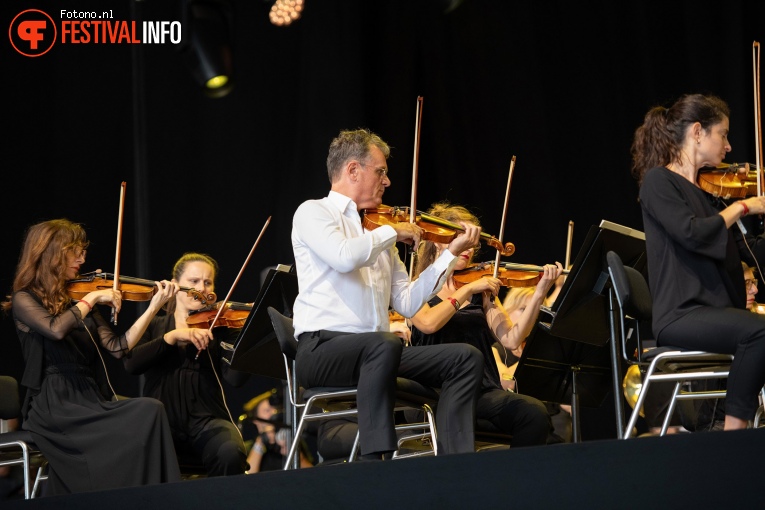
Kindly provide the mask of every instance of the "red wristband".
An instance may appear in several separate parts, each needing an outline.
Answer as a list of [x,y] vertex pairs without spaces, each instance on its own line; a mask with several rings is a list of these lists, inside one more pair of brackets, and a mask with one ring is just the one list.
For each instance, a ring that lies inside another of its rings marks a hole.
[[85,306],[88,306],[89,312],[92,311],[92,307],[87,301],[80,299],[82,300],[78,300],[79,303],[83,303],[87,305]]
[[747,216],[749,213],[749,209],[747,205],[746,205],[744,201],[739,201],[743,208],[743,215],[741,216]]
[[461,305],[460,304],[456,299],[452,297],[447,297],[449,298],[446,298],[452,305],[454,307],[455,311],[459,311]]

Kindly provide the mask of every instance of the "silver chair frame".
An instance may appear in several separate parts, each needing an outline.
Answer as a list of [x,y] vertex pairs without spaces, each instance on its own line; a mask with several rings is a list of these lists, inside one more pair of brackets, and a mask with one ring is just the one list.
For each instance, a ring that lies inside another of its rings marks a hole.
[[[295,373],[295,361],[281,348],[283,357],[290,401],[293,429],[291,441],[283,470],[300,467],[297,453],[301,436],[308,422],[323,420],[333,418],[353,416],[358,414],[356,407],[357,389],[353,387],[345,388],[326,388],[308,389],[304,393],[305,402],[300,403],[298,385]],[[393,411],[412,409],[423,410],[426,422],[396,425],[396,431],[416,431],[416,433],[402,436],[398,441],[399,449],[393,455],[394,459],[428,455],[437,455],[437,435],[434,411],[431,405],[424,403],[407,402],[399,400]],[[431,448],[409,453],[400,453],[401,448],[406,442],[430,440]],[[359,435],[358,431],[347,462],[353,462],[357,457],[359,449]],[[274,314],[281,314],[270,306],[268,312],[274,322]],[[274,328],[278,339],[279,331],[275,324]]]
[[[46,472],[47,462],[40,452],[29,442],[19,439],[5,442],[0,442],[0,467],[7,466],[19,465],[23,466],[23,471],[24,493],[25,499],[34,499],[39,493],[40,485],[42,481],[47,480],[47,476]],[[33,485],[31,484],[30,473],[33,468],[36,468],[36,473]],[[0,434],[0,441],[3,441],[4,436],[13,434],[13,432]],[[18,452],[20,456],[13,458],[4,458],[8,456],[13,456],[13,452]]]
[[[24,499],[31,499],[36,497],[42,481],[47,480],[47,461],[34,443],[31,433],[25,430],[8,431],[3,426],[0,430],[0,467],[19,465],[23,466]],[[18,383],[14,378],[2,375],[4,391],[12,392],[3,398],[2,419],[16,418],[20,413],[20,406],[18,400]],[[30,479],[30,474],[33,468],[37,468],[34,483]]]
[[[684,383],[695,380],[724,379],[728,377],[730,365],[733,359],[733,355],[696,351],[686,351],[678,349],[661,347],[659,352],[655,354],[643,376],[642,388],[629,420],[623,431],[619,430],[620,439],[627,439],[631,437],[651,382],[676,382],[664,419],[660,435],[666,435],[677,401],[715,398],[725,398],[727,390],[691,391],[683,388]],[[617,314],[618,318],[620,345],[617,340],[612,327],[612,349],[621,351],[623,360],[630,364],[638,364],[643,369],[648,364],[645,360],[652,356],[643,354],[642,343],[639,330],[639,319],[650,320],[650,316],[644,317],[631,317],[624,312],[628,304],[623,301],[623,295],[633,295],[634,291],[629,284],[629,272],[639,273],[632,268],[624,266],[617,254],[609,252],[606,258],[610,258],[612,253],[617,257],[625,272],[628,282],[627,292],[620,292],[619,283],[620,278],[616,278],[609,259],[608,270],[615,297],[618,304]],[[627,354],[627,335],[633,331],[625,326],[628,319],[634,321],[637,346],[637,359],[630,359]],[[647,285],[641,273],[640,277],[647,290]]]
[[[283,353],[289,394],[291,404],[295,410],[303,410],[296,413],[300,415],[297,426],[293,433],[291,444],[285,461],[284,470],[294,468],[297,460],[296,456],[301,436],[307,423],[333,418],[353,416],[358,414],[356,406],[357,389],[353,388],[328,391],[323,391],[310,395],[304,403],[299,402],[294,373],[294,360],[290,360],[287,355]],[[424,403],[421,408],[424,412],[427,421],[419,423],[411,423],[396,425],[396,431],[426,431],[405,435],[399,438],[398,443],[399,449],[393,455],[392,459],[398,459],[421,456],[437,455],[437,435],[434,412],[431,406]],[[432,446],[430,450],[417,451],[410,453],[400,453],[400,450],[407,442],[429,440]],[[358,430],[348,461],[352,462],[356,460],[360,446]],[[395,411],[413,409],[413,404],[395,406]]]
[[[683,389],[683,383],[695,380],[724,379],[728,377],[730,364],[733,359],[732,355],[717,354],[700,351],[667,351],[659,354],[652,360],[644,376],[644,381],[634,409],[624,431],[623,438],[628,439],[631,435],[651,383],[664,381],[675,382],[675,387],[668,406],[660,434],[661,437],[666,434],[678,400],[689,400],[715,398],[725,398],[727,390],[691,391]],[[683,364],[692,364],[703,363],[703,368],[689,369],[685,371],[681,368]],[[672,364],[680,366],[672,368]]]

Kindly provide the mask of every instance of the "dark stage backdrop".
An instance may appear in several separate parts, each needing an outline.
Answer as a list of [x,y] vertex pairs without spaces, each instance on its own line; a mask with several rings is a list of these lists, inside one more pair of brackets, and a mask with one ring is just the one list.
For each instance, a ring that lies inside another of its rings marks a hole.
[[[173,262],[186,250],[207,252],[219,261],[218,294],[228,291],[267,217],[273,219],[231,299],[250,302],[257,294],[263,268],[292,261],[290,234],[292,213],[303,200],[325,196],[329,188],[324,162],[329,142],[341,128],[369,127],[393,145],[387,205],[409,205],[411,191],[416,97],[424,97],[417,203],[422,210],[440,199],[464,205],[479,214],[486,232],[498,235],[511,157],[517,156],[504,237],[518,248],[509,261],[537,264],[564,259],[568,222],[574,221],[574,256],[590,227],[604,219],[642,230],[636,185],[629,174],[631,136],[650,106],[666,104],[686,92],[712,92],[725,98],[732,107],[730,162],[754,161],[752,41],[765,39],[765,2],[741,0],[721,3],[706,0],[606,2],[467,0],[448,14],[437,0],[307,0],[303,17],[290,27],[273,27],[268,18],[271,1],[229,0],[233,10],[235,87],[229,95],[214,99],[202,94],[173,45],[59,44],[37,59],[20,56],[7,41],[2,44],[4,134],[0,203],[6,212],[0,268],[0,288],[9,291],[24,230],[39,221],[62,216],[84,224],[92,241],[85,270],[113,269],[120,182],[127,181],[121,274],[150,279],[168,278]],[[180,21],[176,0],[75,0],[63,8],[83,11],[113,9],[115,20]],[[22,360],[10,320],[3,319],[0,372],[20,376]],[[60,22],[61,2],[15,0],[1,5],[5,27],[23,9],[43,9]],[[230,398],[234,414],[242,402],[277,381],[257,379]],[[113,377],[122,393],[134,394],[138,384],[113,363]],[[126,326],[141,307],[127,302],[120,322]]]

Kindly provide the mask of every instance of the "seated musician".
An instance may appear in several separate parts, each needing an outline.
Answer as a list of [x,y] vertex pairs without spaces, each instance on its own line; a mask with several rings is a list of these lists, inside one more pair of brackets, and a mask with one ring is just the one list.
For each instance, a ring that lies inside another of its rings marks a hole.
[[418,279],[411,282],[396,247],[396,242],[418,242],[423,229],[414,223],[400,222],[365,230],[359,215],[362,210],[381,206],[383,193],[390,184],[387,162],[390,148],[379,136],[365,129],[343,131],[331,142],[327,159],[327,169],[331,188],[327,197],[302,203],[294,214],[292,238],[299,288],[294,307],[295,334],[298,341],[296,368],[300,384],[307,388],[318,386],[357,386],[361,460],[379,459],[397,447],[393,418],[396,376],[413,379],[425,385],[441,388],[441,403],[437,417],[439,449],[446,454],[474,451],[474,405],[481,374],[481,354],[468,344],[404,348],[400,338],[389,331],[389,307],[410,318],[442,284],[455,265],[457,255],[478,243],[480,228],[467,224]]
[[196,289],[206,295],[213,292],[218,265],[208,254],[186,253],[174,264],[172,285],[175,296],[168,304],[168,313],[154,318],[130,357],[124,360],[126,370],[133,374],[145,374],[143,394],[162,401],[166,409],[179,459],[189,458],[192,464],[203,464],[208,476],[243,474],[246,470],[246,451],[240,431],[232,421],[224,399],[222,380],[234,386],[241,386],[248,380],[249,374],[231,369],[222,359],[221,339],[233,343],[239,329],[218,327],[211,331],[206,323],[201,327],[188,327],[189,314],[203,307],[202,303],[186,293],[177,291],[180,286]]
[[172,295],[170,282],[156,282],[157,290],[145,311],[124,334],[117,335],[101,314],[96,304],[109,305],[118,313],[122,304],[122,292],[111,288],[93,289],[77,300],[69,295],[67,282],[76,278],[86,259],[87,238],[82,226],[65,219],[54,219],[31,226],[27,231],[12,288],[14,294],[2,303],[3,311],[12,313],[24,356],[25,365],[21,383],[26,388],[21,427],[31,433],[34,441],[48,462],[48,479],[44,489],[47,496],[178,481],[180,476],[164,406],[155,399],[144,398],[110,401],[101,393],[97,379],[102,369],[106,371],[102,355],[124,358],[129,355],[151,319]]
[[[429,300],[412,318],[413,325],[412,342],[413,346],[428,346],[470,344],[484,354],[483,376],[476,408],[476,416],[489,421],[504,433],[512,435],[512,447],[546,444],[552,427],[545,405],[535,398],[503,390],[492,349],[495,337],[509,350],[517,349],[533,328],[541,305],[548,291],[562,271],[562,265],[545,265],[543,274],[535,289],[530,305],[516,322],[512,322],[497,297],[500,287],[500,280],[492,277],[484,277],[458,287],[452,274],[434,297]],[[436,204],[427,213],[454,223],[478,224],[477,218],[464,207],[446,204]],[[445,245],[424,240],[418,250],[418,263],[414,278],[446,249]],[[456,270],[465,269],[471,262],[476,248],[473,244],[459,254]]]
[[750,257],[745,243],[739,243],[738,220],[750,214],[765,213],[765,197],[749,197],[726,206],[718,203],[696,183],[700,168],[720,165],[726,153],[732,150],[728,137],[730,109],[719,97],[697,94],[681,96],[671,107],[657,106],[648,111],[635,133],[632,148],[633,163],[632,172],[640,187],[639,195],[645,233],[650,288],[653,299],[653,331],[658,345],[735,355],[727,385],[724,430],[744,429],[759,407],[758,396],[765,382],[765,317],[747,312],[741,260]]
[[[507,349],[499,341],[493,344],[492,349],[500,374],[502,387],[509,390],[522,392],[524,388],[516,388],[516,382],[514,375],[526,344],[525,339],[518,348],[513,350]],[[567,404],[544,402],[554,429],[548,438],[548,443],[570,442],[572,438],[571,406]],[[511,289],[507,292],[503,301],[503,305],[513,323],[521,321],[523,315],[534,301],[535,287],[517,287]],[[566,276],[562,275],[556,279],[555,287],[545,300],[547,303],[553,294],[557,295],[556,287],[559,291],[560,283]],[[537,316],[532,320],[537,321]]]
[[[695,431],[715,431],[722,430],[724,426],[725,412],[725,399],[705,399],[693,402],[698,403],[695,410],[695,419],[692,423]],[[754,313],[758,313],[758,306],[755,300],[758,290],[757,281],[754,268],[742,261],[742,267],[744,275],[744,280],[746,292],[746,308]],[[694,389],[703,390],[719,390],[726,389],[726,380],[720,379],[705,381],[700,381],[694,384]]]

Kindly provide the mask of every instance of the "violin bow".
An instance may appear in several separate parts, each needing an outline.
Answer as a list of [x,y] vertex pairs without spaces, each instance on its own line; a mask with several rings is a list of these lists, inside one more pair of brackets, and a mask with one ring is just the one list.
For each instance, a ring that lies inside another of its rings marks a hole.
[[[414,149],[413,161],[412,182],[410,208],[410,223],[416,223],[416,202],[418,175],[418,169],[419,151],[421,128],[423,97],[419,95],[417,99],[416,111]],[[412,254],[410,258],[409,278],[410,282],[415,266],[417,246],[412,245]]]
[[[119,290],[120,255],[121,251],[121,245],[124,210],[124,200],[126,188],[126,183],[124,180],[121,184],[117,232],[116,249],[113,288],[115,290]],[[117,325],[118,321],[118,313],[115,307],[112,307],[111,316],[111,321],[113,325]]]
[[763,192],[762,171],[763,171],[762,162],[762,144],[761,121],[760,96],[760,43],[754,40],[753,47],[754,105],[755,131],[755,149],[756,153],[755,162],[757,166],[757,182],[758,196],[762,196]]
[[[269,216],[261,230],[239,272],[222,303],[218,308],[218,310],[214,318],[210,323],[209,330],[211,331],[222,314],[225,310],[226,304],[229,300],[243,272],[250,260],[263,235],[271,220],[271,216]],[[198,351],[194,359],[198,358],[201,351]]]
[[[497,237],[501,245],[505,225],[506,215],[508,207],[510,188],[516,160],[516,156],[514,154],[511,160],[504,203],[504,208],[499,233]],[[501,253],[498,249],[496,256],[493,277],[497,278],[499,273],[499,269]]]
[[574,222],[570,220],[568,225],[567,242],[565,256],[565,264],[564,269],[567,270],[569,269],[572,245]]

